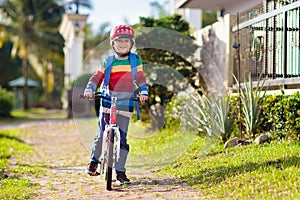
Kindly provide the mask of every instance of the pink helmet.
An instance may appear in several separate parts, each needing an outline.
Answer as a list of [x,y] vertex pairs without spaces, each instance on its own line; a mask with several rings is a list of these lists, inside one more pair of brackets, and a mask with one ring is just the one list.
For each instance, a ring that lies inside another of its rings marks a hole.
[[119,25],[117,26],[113,29],[111,30],[110,35],[110,40],[111,42],[121,37],[124,37],[132,39],[134,42],[135,37],[134,35],[134,31],[130,26],[126,25]]

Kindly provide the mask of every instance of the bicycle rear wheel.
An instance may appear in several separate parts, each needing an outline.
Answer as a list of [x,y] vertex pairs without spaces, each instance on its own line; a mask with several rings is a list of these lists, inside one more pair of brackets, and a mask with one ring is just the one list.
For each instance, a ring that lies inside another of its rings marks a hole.
[[114,139],[114,130],[111,130],[109,134],[108,147],[108,160],[106,172],[106,189],[108,190],[112,190],[112,177],[113,161],[113,155]]

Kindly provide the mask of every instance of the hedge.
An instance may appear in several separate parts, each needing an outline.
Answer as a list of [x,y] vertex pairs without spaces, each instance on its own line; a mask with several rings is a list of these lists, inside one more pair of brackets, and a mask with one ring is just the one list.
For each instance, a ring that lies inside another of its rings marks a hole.
[[0,86],[0,116],[10,116],[10,112],[12,111],[14,103],[14,98],[15,100],[14,94],[12,92],[8,91]]

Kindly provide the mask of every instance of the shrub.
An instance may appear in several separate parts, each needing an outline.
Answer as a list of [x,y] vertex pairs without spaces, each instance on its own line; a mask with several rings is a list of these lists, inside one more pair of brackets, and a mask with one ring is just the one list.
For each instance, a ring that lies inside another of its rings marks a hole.
[[1,87],[0,88],[0,116],[10,116],[10,112],[12,111],[14,103],[14,95],[13,93],[6,90]]
[[299,92],[295,93],[296,94],[286,96],[284,104],[285,112],[284,114],[286,119],[285,128],[286,133],[287,131],[287,136],[291,136],[292,137],[296,136],[299,140],[300,138],[300,94]]
[[182,107],[184,104],[185,99],[183,98],[173,97],[169,103],[167,105],[165,109],[166,124],[165,125],[166,128],[178,128],[180,125],[180,120],[182,112]]
[[283,137],[289,137],[296,138],[300,139],[300,93],[298,92],[291,95],[284,95],[283,91],[282,94],[272,95],[268,95],[265,99],[263,105],[263,126],[260,127],[260,131],[267,132],[283,132],[278,139],[280,139]]
[[[223,142],[232,136],[245,137],[253,140],[258,133],[266,133],[274,139],[285,139],[300,140],[300,91],[291,95],[285,95],[283,90],[282,94],[270,95],[266,95],[264,90],[260,87],[256,92],[251,86],[247,86],[247,90],[245,89],[241,107],[241,114],[242,132],[247,134],[243,136],[239,135],[239,120],[237,120],[239,113],[239,100],[238,96],[231,96],[230,99],[224,96],[223,98],[208,97],[204,98],[200,101],[196,99],[191,99],[175,98],[166,106],[166,112],[167,128],[171,128],[176,129],[180,125],[184,128],[189,130],[196,131],[201,135],[209,135],[220,136]],[[246,104],[247,108],[243,108]]]

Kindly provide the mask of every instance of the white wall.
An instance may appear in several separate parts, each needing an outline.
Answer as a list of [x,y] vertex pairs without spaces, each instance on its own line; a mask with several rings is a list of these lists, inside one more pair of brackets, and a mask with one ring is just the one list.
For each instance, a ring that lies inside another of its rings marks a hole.
[[184,19],[190,23],[191,28],[198,30],[202,28],[202,13],[201,9],[188,9],[190,8],[175,9],[175,0],[170,0],[170,13],[171,15],[177,13],[183,16]]

